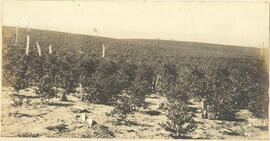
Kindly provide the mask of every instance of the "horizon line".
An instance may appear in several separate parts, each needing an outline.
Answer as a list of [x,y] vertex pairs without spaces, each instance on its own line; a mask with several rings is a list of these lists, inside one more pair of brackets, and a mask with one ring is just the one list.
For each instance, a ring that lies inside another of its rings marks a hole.
[[[58,30],[51,29],[37,28],[31,28],[30,26],[30,29],[39,30],[43,30],[56,32],[65,33],[73,34],[84,35],[96,37],[112,39],[123,40],[151,40],[164,41],[181,42],[197,43],[206,44],[216,45],[225,46],[235,47],[250,48],[260,49],[261,48],[269,48],[267,47],[262,47],[248,46],[244,46],[229,44],[214,43],[208,42],[203,42],[188,40],[184,40],[168,39],[163,39],[158,37],[156,38],[119,38],[106,36],[102,36],[90,34],[78,32],[73,32]],[[18,26],[10,25],[3,25],[2,23],[2,28],[4,27],[8,27],[15,28]],[[17,27],[21,28],[25,28],[27,27],[19,26]],[[2,32],[3,34],[3,29]]]

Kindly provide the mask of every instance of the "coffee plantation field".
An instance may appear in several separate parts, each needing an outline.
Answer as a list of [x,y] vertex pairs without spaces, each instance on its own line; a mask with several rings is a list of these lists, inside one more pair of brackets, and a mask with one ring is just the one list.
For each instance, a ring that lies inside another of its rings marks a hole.
[[[269,77],[265,67],[265,62],[259,56],[259,51],[255,48],[180,41],[137,39],[116,39],[86,35],[34,29],[30,29],[29,55],[26,55],[26,38],[27,30],[20,27],[17,45],[15,45],[16,27],[3,27],[3,37],[2,60],[3,68],[2,89],[1,136],[32,137],[63,137],[86,138],[182,138],[205,139],[268,139],[268,93]],[[38,55],[37,41],[42,53]],[[103,44],[106,50],[103,58]],[[201,105],[204,100],[206,108]],[[52,53],[48,52],[51,45]]]

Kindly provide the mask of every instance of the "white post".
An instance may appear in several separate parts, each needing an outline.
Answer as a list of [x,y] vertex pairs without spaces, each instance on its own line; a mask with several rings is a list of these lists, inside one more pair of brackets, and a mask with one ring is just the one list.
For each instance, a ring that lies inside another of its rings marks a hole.
[[26,49],[26,55],[29,55],[29,46],[30,38],[28,34],[27,36]]
[[203,113],[202,114],[202,118],[208,118],[207,104],[207,103],[206,99],[202,99],[202,107]]
[[39,56],[41,56],[41,51],[38,41],[36,41],[36,44],[38,51]]
[[17,44],[18,37],[19,31],[19,25],[18,23],[16,30],[15,45],[16,47]]
[[27,31],[27,36],[26,49],[26,55],[29,55],[29,48],[30,38],[29,33],[30,35],[29,23],[26,27]]
[[79,90],[82,95],[82,85],[81,83],[79,87],[80,89]]
[[102,58],[105,58],[105,47],[103,43],[103,49],[102,54]]
[[50,43],[49,48],[49,54],[52,54],[52,47]]
[[156,77],[155,83],[154,87],[156,94],[159,94],[160,87],[159,89],[158,85],[160,77],[159,73]]

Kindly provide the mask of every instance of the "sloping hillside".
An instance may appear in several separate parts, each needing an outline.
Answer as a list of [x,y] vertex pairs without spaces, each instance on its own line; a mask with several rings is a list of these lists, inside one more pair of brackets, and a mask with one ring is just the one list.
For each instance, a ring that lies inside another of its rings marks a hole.
[[[48,137],[125,138],[178,138],[209,139],[268,139],[268,86],[269,82],[267,73],[262,69],[263,63],[257,56],[258,50],[254,48],[239,47],[190,42],[138,39],[116,39],[69,33],[31,29],[30,38],[30,54],[25,56],[26,36],[26,30],[20,27],[19,32],[18,44],[15,46],[15,27],[3,27],[3,80],[1,124],[3,136],[36,137]],[[206,98],[210,115],[207,119],[202,118],[202,113],[208,108],[201,108],[201,101]],[[38,42],[41,48],[42,55],[38,56],[36,44]],[[86,122],[85,114],[98,123],[94,125],[92,120]],[[101,57],[103,43],[106,48],[106,55]],[[53,52],[49,54],[50,44]],[[121,117],[127,118],[124,122]],[[119,117],[113,117],[112,113]],[[184,134],[185,130],[190,132]],[[195,131],[191,131],[193,126]]]
[[[202,43],[190,42],[177,41],[161,40],[139,39],[116,39],[101,37],[79,34],[66,33],[46,30],[31,29],[30,38],[30,51],[36,51],[35,42],[38,41],[42,49],[42,52],[46,54],[49,46],[51,44],[55,52],[59,54],[64,53],[71,52],[76,54],[80,51],[84,54],[101,55],[102,43],[106,46],[106,57],[123,56],[129,57],[132,56],[143,56],[158,57],[162,56],[185,57],[248,57],[257,55],[257,49],[253,48],[242,47],[223,45]],[[10,43],[14,45],[15,39],[16,27],[3,27],[3,38],[4,48],[6,47],[5,45]],[[20,27],[19,31],[18,44],[23,50],[26,43],[26,29]]]

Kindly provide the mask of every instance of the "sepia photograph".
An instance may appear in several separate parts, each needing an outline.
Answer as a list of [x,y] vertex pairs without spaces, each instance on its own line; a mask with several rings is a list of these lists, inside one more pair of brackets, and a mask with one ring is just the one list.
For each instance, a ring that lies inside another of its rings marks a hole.
[[220,140],[269,140],[269,63],[270,3],[265,1],[218,1],[142,0],[51,0],[47,1],[39,0],[2,0],[2,22],[1,99],[1,138],[8,139],[54,138],[71,139],[151,139]]

